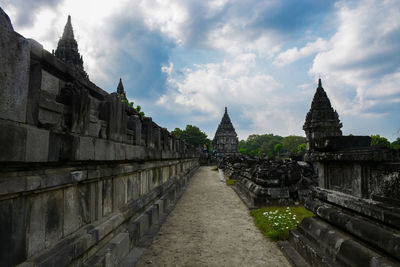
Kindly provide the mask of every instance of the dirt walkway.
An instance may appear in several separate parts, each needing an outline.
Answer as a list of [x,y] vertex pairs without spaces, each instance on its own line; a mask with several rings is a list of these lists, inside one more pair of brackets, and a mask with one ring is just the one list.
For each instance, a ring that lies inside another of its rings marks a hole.
[[149,248],[142,255],[136,266],[270,266],[291,266],[274,243],[266,240],[255,226],[247,208],[232,189],[224,183],[220,182],[216,171],[212,171],[210,167],[201,167],[196,173],[186,191],[160,229]]

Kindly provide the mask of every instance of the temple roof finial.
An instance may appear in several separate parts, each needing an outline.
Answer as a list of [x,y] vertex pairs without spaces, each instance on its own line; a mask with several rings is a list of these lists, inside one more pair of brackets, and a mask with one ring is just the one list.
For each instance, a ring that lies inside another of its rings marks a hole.
[[119,83],[117,87],[117,93],[120,94],[125,94],[124,87],[122,82],[122,78],[120,78]]
[[321,77],[320,79],[319,77],[318,83],[318,87],[322,87]]
[[227,107],[225,107],[225,113],[227,113]]
[[68,17],[67,22],[64,28],[64,33],[63,31],[62,39],[66,40],[70,39],[74,39],[74,35],[71,21],[71,17],[69,14]]

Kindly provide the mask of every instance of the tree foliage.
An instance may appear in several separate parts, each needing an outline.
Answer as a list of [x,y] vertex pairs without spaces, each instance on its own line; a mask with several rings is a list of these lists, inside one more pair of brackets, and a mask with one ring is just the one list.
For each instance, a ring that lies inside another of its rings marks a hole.
[[259,134],[252,134],[246,139],[248,140],[240,140],[239,143],[239,151],[244,154],[255,156],[269,155],[272,156],[274,147],[277,144],[281,141],[282,137],[277,135],[269,134],[257,135]]
[[125,94],[120,94],[120,98],[122,103],[123,103],[131,108],[135,109],[140,115],[145,116],[145,114],[142,110],[141,112],[141,106],[139,105],[137,105],[136,109],[134,106],[134,101],[130,102],[127,100]]
[[306,138],[301,136],[289,135],[291,136],[284,137],[282,140],[282,142],[283,150],[290,153],[290,154],[294,155],[298,154],[298,149],[297,149],[300,144],[305,144],[306,140]]
[[298,145],[297,150],[297,154],[300,155],[304,155],[306,151],[306,143],[301,143],[303,144]]
[[282,146],[278,153],[287,153],[295,155],[298,151],[297,148],[299,144],[305,143],[305,137],[297,136],[291,136],[283,137],[278,135],[270,134],[261,134],[263,135],[256,134],[252,134],[245,140],[239,140],[239,151],[244,154],[255,156],[266,156],[271,157],[274,155],[278,155],[274,149],[279,143]]
[[391,147],[395,149],[400,149],[400,137],[398,137],[395,141],[391,143]]
[[391,147],[391,143],[389,142],[387,138],[383,137],[382,137],[378,134],[376,135],[371,135],[371,146],[381,146],[389,148]]
[[190,125],[186,125],[186,128],[183,130],[176,128],[170,133],[174,134],[177,137],[196,147],[202,146],[207,143],[210,149],[211,144],[211,140],[207,138],[207,135],[203,132],[196,126]]
[[279,158],[280,156],[281,150],[282,152],[282,147],[283,147],[281,143],[279,143],[275,145],[274,148],[275,155]]

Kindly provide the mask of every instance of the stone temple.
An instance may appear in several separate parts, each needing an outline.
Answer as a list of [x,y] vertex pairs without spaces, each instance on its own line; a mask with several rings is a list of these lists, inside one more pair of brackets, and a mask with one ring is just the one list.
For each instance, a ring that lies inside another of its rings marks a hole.
[[337,112],[333,110],[329,99],[327,95],[322,86],[321,79],[319,79],[318,86],[316,92],[312,101],[311,107],[308,113],[307,113],[305,122],[303,128],[306,134],[307,140],[307,149],[310,150],[320,147],[324,146],[324,143],[321,143],[325,137],[330,136],[342,136],[342,131],[340,130],[342,126],[339,119]]
[[225,155],[230,155],[238,153],[238,140],[237,135],[231,121],[227,111],[227,107],[225,107],[225,112],[219,125],[216,132],[215,136],[213,140],[213,147],[217,154],[221,153]]

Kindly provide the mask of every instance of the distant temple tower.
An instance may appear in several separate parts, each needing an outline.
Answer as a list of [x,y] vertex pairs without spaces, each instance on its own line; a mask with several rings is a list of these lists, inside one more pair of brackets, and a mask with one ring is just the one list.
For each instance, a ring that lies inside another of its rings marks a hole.
[[312,102],[310,111],[307,114],[303,129],[305,131],[307,139],[307,150],[309,151],[315,148],[323,147],[324,145],[322,142],[324,137],[333,136],[342,136],[342,132],[341,130],[342,124],[336,111],[332,107],[329,99],[321,84],[321,79],[319,79],[318,86]]
[[76,40],[75,40],[72,26],[71,21],[71,17],[69,14],[64,30],[62,37],[59,39],[56,51],[55,51],[54,55],[61,60],[77,68],[78,72],[87,78],[87,75],[83,67],[83,61],[82,57],[78,51],[78,45]]
[[122,99],[127,100],[126,93],[124,90],[124,87],[122,83],[122,80],[121,77],[119,83],[117,87],[117,92],[119,96],[123,95],[122,98]]
[[225,155],[236,154],[238,153],[238,140],[237,135],[227,112],[227,107],[225,107],[225,112],[219,125],[213,140],[213,148],[217,153],[217,154],[221,153]]

